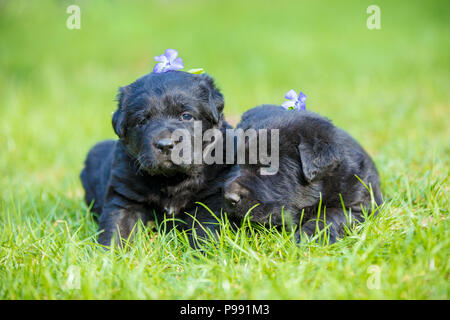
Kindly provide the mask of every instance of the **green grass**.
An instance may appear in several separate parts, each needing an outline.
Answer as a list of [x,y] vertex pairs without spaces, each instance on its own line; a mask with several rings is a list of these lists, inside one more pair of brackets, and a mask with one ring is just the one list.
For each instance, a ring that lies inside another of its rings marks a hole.
[[[384,299],[449,299],[449,174],[450,132],[448,123],[450,111],[449,51],[450,12],[446,1],[375,1],[381,8],[381,30],[371,31],[366,28],[366,8],[374,1],[316,1],[294,2],[282,0],[271,5],[255,1],[190,1],[127,2],[114,1],[73,1],[81,7],[81,30],[66,30],[66,8],[72,1],[5,1],[0,4],[0,242],[0,299],[13,299]],[[380,172],[385,202],[378,217],[370,219],[347,237],[334,245],[324,246],[314,242],[292,243],[290,232],[280,232],[245,225],[235,234],[224,226],[217,245],[205,244],[205,256],[190,248],[182,234],[159,232],[154,226],[141,230],[128,250],[105,252],[94,243],[97,227],[83,202],[83,192],[78,177],[86,152],[96,141],[114,137],[110,122],[117,88],[150,71],[153,66],[153,57],[168,47],[178,48],[187,68],[202,67],[215,78],[225,97],[226,116],[233,120],[250,107],[263,103],[281,103],[285,92],[292,88],[307,93],[307,108],[325,115],[354,136],[373,157]],[[80,289],[66,287],[72,273],[79,276]],[[379,277],[377,289],[369,285]]]

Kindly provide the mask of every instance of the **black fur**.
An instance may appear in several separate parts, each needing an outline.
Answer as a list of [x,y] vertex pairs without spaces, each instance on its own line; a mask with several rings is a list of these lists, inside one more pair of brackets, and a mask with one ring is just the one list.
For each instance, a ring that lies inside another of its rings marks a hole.
[[[118,97],[118,108],[112,119],[113,128],[119,137],[119,141],[103,141],[92,148],[85,162],[85,167],[81,173],[81,180],[86,192],[85,199],[88,205],[94,202],[91,210],[99,216],[99,228],[103,231],[99,236],[99,244],[110,245],[112,239],[119,229],[121,238],[128,238],[139,219],[145,223],[155,217],[162,218],[163,214],[183,220],[185,228],[196,228],[200,236],[203,232],[188,214],[195,215],[199,222],[206,224],[217,222],[202,206],[194,204],[198,201],[203,203],[216,213],[221,212],[221,190],[227,170],[227,165],[182,164],[176,166],[170,159],[170,155],[155,147],[157,142],[170,137],[172,131],[183,128],[193,132],[193,120],[202,120],[203,131],[215,127],[223,131],[230,127],[223,119],[224,100],[222,95],[215,86],[212,78],[205,74],[197,75],[179,71],[170,71],[165,73],[151,73],[120,89]],[[182,115],[187,112],[192,116],[192,120],[185,120]]]
[[[245,112],[237,128],[248,129],[279,129],[279,146],[280,163],[278,172],[274,175],[259,175],[260,165],[235,165],[225,185],[224,195],[225,201],[225,210],[229,215],[242,218],[253,205],[260,204],[250,212],[250,220],[267,224],[270,220],[273,225],[280,225],[284,222],[302,223],[301,230],[309,236],[315,234],[318,206],[322,197],[322,214],[326,206],[325,213],[326,224],[331,224],[329,235],[331,243],[343,234],[343,226],[347,223],[340,197],[341,195],[347,211],[351,210],[353,221],[363,221],[361,206],[371,211],[371,194],[356,177],[357,175],[367,186],[371,185],[375,202],[380,205],[382,201],[379,177],[373,161],[358,143],[344,131],[335,127],[330,121],[315,113],[309,111],[285,110],[279,106],[263,105]],[[319,221],[318,226],[323,227],[323,221]]]

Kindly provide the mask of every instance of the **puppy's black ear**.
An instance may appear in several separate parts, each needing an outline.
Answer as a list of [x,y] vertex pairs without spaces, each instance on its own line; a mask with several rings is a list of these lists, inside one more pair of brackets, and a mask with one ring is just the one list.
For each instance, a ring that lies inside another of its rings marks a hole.
[[216,123],[222,118],[222,114],[224,107],[224,100],[223,96],[216,86],[215,86],[213,78],[206,74],[200,75],[201,79],[199,86],[201,90],[201,95],[205,100],[209,101],[210,112],[215,123]]
[[128,91],[128,87],[120,87],[118,93],[117,98],[118,104],[118,108],[114,113],[112,119],[112,125],[114,130],[119,137],[123,137],[126,133],[125,119],[125,115],[123,109]]
[[333,140],[333,136],[334,128],[330,127],[331,132],[324,135],[319,135],[304,137],[298,147],[300,156],[302,169],[305,177],[308,182],[312,182],[325,176],[338,166],[340,157],[338,145]]

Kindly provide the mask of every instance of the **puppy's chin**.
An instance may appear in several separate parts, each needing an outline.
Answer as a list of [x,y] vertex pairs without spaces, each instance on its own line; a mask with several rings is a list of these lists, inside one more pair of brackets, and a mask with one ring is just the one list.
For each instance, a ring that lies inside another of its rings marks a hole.
[[[264,223],[268,221],[270,215],[278,211],[270,205],[264,205],[259,202],[255,200],[256,201],[252,201],[244,203],[240,203],[234,206],[227,205],[225,201],[224,208],[225,212],[229,215],[235,218],[241,219],[245,218],[249,210],[253,207],[253,208],[249,214],[250,221],[258,223]],[[254,205],[259,204],[256,206]]]
[[163,158],[156,161],[146,161],[144,158],[139,161],[140,170],[143,171],[152,176],[159,176],[172,177],[178,175],[188,176],[192,174],[194,170],[191,165],[182,165],[184,164],[179,165],[172,162],[170,158]]
[[176,175],[183,174],[187,175],[189,171],[187,169],[174,164],[169,160],[164,160],[166,161],[159,162],[155,165],[153,166],[149,166],[141,165],[141,169],[150,175],[155,176],[161,176],[172,177]]
[[[234,205],[232,205],[228,204],[228,202],[224,200],[223,203],[224,209],[227,214],[236,218],[244,218],[246,214],[251,207],[253,207],[246,203],[241,203]],[[255,211],[255,207],[252,211],[253,212]]]

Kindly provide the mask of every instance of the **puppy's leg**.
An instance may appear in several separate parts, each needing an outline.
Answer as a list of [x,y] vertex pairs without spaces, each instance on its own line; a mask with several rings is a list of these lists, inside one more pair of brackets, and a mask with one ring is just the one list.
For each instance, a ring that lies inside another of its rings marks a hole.
[[[300,241],[301,236],[300,232],[304,234],[309,237],[315,236],[316,231],[320,231],[327,227],[326,233],[327,237],[329,234],[329,243],[331,244],[336,242],[338,238],[344,237],[345,233],[344,226],[351,226],[355,224],[363,221],[362,214],[361,212],[352,212],[351,217],[347,218],[342,208],[326,208],[325,222],[323,216],[320,217],[318,222],[317,219],[310,220],[305,223],[301,226],[301,230],[296,232],[296,240]],[[349,216],[349,212],[347,212],[347,216]]]
[[[215,240],[214,238],[216,237],[220,227],[219,222],[208,210],[201,206],[197,206],[195,210],[191,210],[185,220],[184,229],[189,233],[189,239],[191,247],[195,249],[199,249],[202,241]],[[220,220],[220,208],[215,208],[211,206],[207,207],[214,212]]]
[[122,246],[127,239],[131,240],[136,230],[138,221],[142,220],[144,224],[148,221],[148,217],[143,210],[139,210],[136,208],[127,209],[115,207],[105,207],[99,221],[99,229],[103,232],[98,236],[98,241],[101,245],[110,246],[113,238],[115,237],[117,245]]

